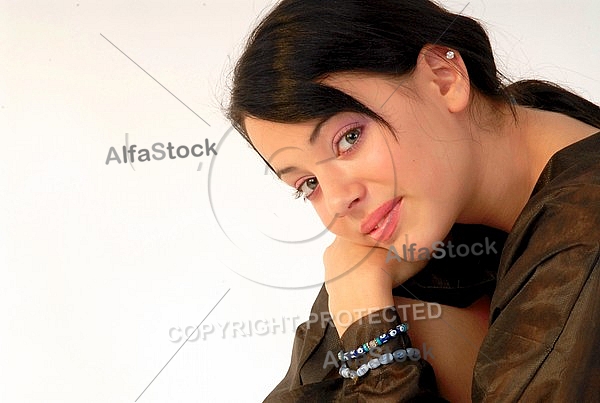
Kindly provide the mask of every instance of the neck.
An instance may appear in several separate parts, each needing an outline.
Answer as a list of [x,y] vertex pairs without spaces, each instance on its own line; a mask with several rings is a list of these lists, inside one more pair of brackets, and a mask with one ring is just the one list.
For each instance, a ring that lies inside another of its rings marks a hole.
[[474,172],[479,172],[474,193],[458,222],[483,224],[509,232],[528,201],[541,173],[551,157],[560,150],[598,131],[598,129],[564,115],[516,106],[516,119],[507,108],[501,114],[499,129],[492,132],[479,127],[473,131],[478,144],[474,151],[476,155]]

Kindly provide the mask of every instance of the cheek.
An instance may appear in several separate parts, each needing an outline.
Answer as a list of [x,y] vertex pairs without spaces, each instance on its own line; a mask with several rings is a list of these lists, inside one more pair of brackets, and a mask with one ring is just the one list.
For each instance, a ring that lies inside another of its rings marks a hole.
[[461,160],[454,153],[454,147],[441,139],[429,139],[425,133],[423,137],[417,137],[401,136],[398,141],[393,144],[392,153],[393,162],[388,156],[382,163],[386,162],[390,165],[389,170],[395,173],[395,179],[400,192],[405,193],[409,196],[414,196],[430,198],[447,198],[449,191],[455,187],[457,173],[464,172]]
[[394,153],[393,144],[382,142],[378,148],[369,154],[366,160],[365,168],[367,168],[373,172],[377,177],[387,179],[394,178],[396,174],[396,168],[401,161],[399,156]]
[[[402,163],[401,156],[397,149],[398,145],[394,139],[381,133],[376,132],[367,140],[361,150],[356,161],[356,166],[353,166],[354,173],[358,178],[362,178],[366,184],[382,184],[389,188],[390,193],[394,193],[394,184],[398,184],[398,167]],[[377,188],[370,187],[366,192],[373,193]],[[376,197],[377,200],[385,195],[372,195]],[[389,198],[389,195],[384,196]]]
[[329,231],[336,235],[341,235],[343,231],[340,224],[340,221],[335,219],[335,215],[330,213],[324,206],[324,204],[321,200],[317,202],[313,202],[312,205],[324,226],[324,227],[329,229]]

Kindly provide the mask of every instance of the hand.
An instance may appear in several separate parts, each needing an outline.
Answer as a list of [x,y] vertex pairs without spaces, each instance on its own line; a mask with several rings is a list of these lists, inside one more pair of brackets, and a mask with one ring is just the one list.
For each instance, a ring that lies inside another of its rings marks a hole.
[[394,299],[391,292],[394,287],[401,284],[414,275],[425,266],[426,261],[412,262],[398,262],[395,258],[386,263],[387,249],[362,245],[337,237],[324,253],[325,279],[325,285],[329,295],[329,309],[340,338],[347,328],[354,322],[369,313],[394,305]]

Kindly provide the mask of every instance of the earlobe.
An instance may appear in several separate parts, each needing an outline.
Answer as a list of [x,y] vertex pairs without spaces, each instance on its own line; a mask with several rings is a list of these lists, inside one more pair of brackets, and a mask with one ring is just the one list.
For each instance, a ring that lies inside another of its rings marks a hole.
[[418,60],[418,64],[417,68],[424,68],[433,83],[446,103],[449,111],[454,113],[462,111],[468,107],[470,92],[470,87],[467,69],[458,51],[441,46],[435,45],[426,45],[421,51]]

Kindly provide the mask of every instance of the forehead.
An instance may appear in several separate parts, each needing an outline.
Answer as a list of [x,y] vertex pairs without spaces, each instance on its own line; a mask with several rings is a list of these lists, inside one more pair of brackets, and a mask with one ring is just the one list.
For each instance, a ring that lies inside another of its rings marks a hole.
[[[309,139],[312,132],[320,121],[320,119],[299,123],[279,123],[248,117],[244,121],[245,128],[253,145],[266,160],[270,160],[273,154],[287,147],[294,147],[305,149],[309,148]],[[376,113],[384,116],[389,106],[382,108],[392,94],[398,91],[398,84],[390,77],[378,75],[352,72],[334,73],[321,81],[322,84],[335,88],[351,96]]]
[[283,150],[297,148],[306,150],[309,146],[309,141],[310,135],[316,126],[318,122],[317,120],[308,122],[296,123],[282,123],[274,122],[258,119],[251,117],[247,117],[244,121],[245,128],[252,143],[257,150],[267,161],[271,161],[275,155]]

